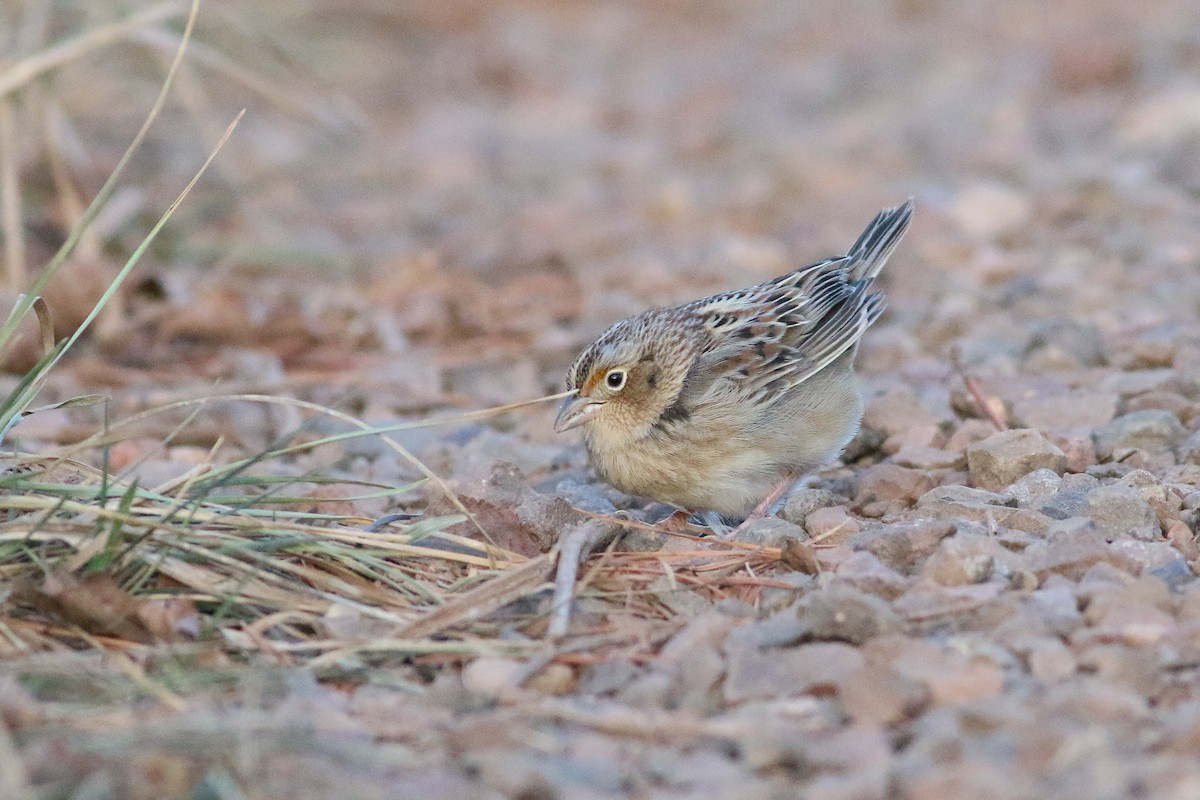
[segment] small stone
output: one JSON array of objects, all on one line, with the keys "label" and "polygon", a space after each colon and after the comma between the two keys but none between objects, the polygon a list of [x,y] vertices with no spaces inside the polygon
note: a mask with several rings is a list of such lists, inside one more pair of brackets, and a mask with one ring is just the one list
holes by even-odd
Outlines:
[{"label": "small stone", "polygon": [[578,694],[585,697],[594,697],[614,693],[628,685],[645,671],[627,658],[614,656],[583,667],[577,690]]},{"label": "small stone", "polygon": [[1043,535],[1053,520],[1039,511],[1018,508],[1011,498],[994,492],[956,485],[938,487],[922,496],[917,505],[918,510],[938,519],[966,521],[980,523],[992,528],[1002,526],[1038,535]]},{"label": "small stone", "polygon": [[1055,683],[1067,680],[1075,674],[1077,667],[1076,661],[1070,649],[1057,638],[1044,637],[1029,646],[1024,656],[1031,675],[1039,681],[1046,683]]},{"label": "small stone", "polygon": [[1001,600],[1008,586],[1002,581],[990,581],[979,584],[955,586],[943,586],[929,580],[918,580],[912,584],[904,594],[893,602],[893,608],[903,619],[915,625],[922,626],[932,625],[949,629],[969,629],[976,628],[999,615],[1004,616],[1011,614],[1016,602],[1016,595],[1010,595],[1009,599]]},{"label": "small stone", "polygon": [[1059,491],[1063,483],[1062,477],[1051,469],[1043,468],[1031,472],[1014,482],[1008,489],[1006,495],[1017,502],[1018,507],[1027,508],[1038,508]]},{"label": "small stone", "polygon": [[[1133,570],[1122,570],[1109,561],[1102,561],[1088,568],[1079,579],[1075,592],[1079,603],[1084,604],[1090,614],[1098,608],[1100,603],[1107,602],[1103,599],[1115,591],[1124,589],[1134,584],[1137,579],[1131,574]],[[1125,602],[1127,598],[1123,598],[1118,602]]]},{"label": "small stone", "polygon": [[1071,637],[1071,643],[1077,647],[1100,642],[1114,642],[1133,647],[1150,646],[1157,644],[1171,633],[1175,627],[1174,619],[1167,613],[1149,604],[1134,604],[1113,607],[1094,625],[1081,629]]},{"label": "small stone", "polygon": [[825,641],[844,641],[853,644],[860,644],[878,635],[899,631],[903,628],[903,623],[888,603],[875,596],[867,594],[849,586],[834,583],[825,588],[810,591],[796,605],[796,612],[804,630],[806,639]]},{"label": "small stone", "polygon": [[1067,434],[1052,433],[1047,437],[1064,452],[1066,460],[1066,472],[1081,473],[1097,463],[1097,458],[1094,445],[1090,431]]},{"label": "small stone", "polygon": [[716,702],[714,688],[724,673],[725,661],[722,649],[735,622],[727,615],[715,611],[710,607],[693,619],[663,647],[655,664],[655,669],[666,671],[672,677],[674,685],[668,696],[668,703],[672,708],[689,709],[704,713],[714,711]]},{"label": "small stone", "polygon": [[775,699],[803,694],[810,691],[827,692],[832,688],[836,688],[845,677],[861,669],[864,665],[863,658],[855,648],[838,642],[817,642],[794,647],[780,647],[756,648],[726,646],[727,673],[722,686],[726,703],[735,704],[757,699]]},{"label": "small stone", "polygon": [[844,506],[833,506],[816,509],[807,516],[806,528],[814,543],[838,544],[843,542],[860,530],[857,520],[850,516]]},{"label": "small stone", "polygon": [[1099,480],[1091,475],[1083,474],[1067,474],[1062,477],[1059,491],[1044,501],[1039,510],[1051,518],[1060,520],[1081,515],[1088,493],[1099,486]]},{"label": "small stone", "polygon": [[1195,534],[1187,523],[1181,520],[1174,520],[1169,523],[1166,532],[1166,537],[1171,546],[1175,548],[1186,561],[1190,562],[1200,559],[1200,547],[1197,543]]},{"label": "small stone", "polygon": [[991,423],[981,419],[969,418],[962,421],[950,436],[943,448],[956,453],[960,452],[965,453],[967,447],[996,433],[996,427]]},{"label": "small stone", "polygon": [[914,427],[935,426],[941,421],[936,415],[924,406],[911,387],[901,384],[890,389],[885,393],[867,401],[862,422],[863,429],[881,433],[886,437],[901,433]]},{"label": "small stone", "polygon": [[895,724],[919,712],[929,701],[929,692],[922,683],[898,675],[886,666],[868,664],[864,668],[849,675],[841,685],[839,697],[845,714],[855,723],[876,726]]},{"label": "small stone", "polygon": [[1165,410],[1171,412],[1186,425],[1194,419],[1200,411],[1200,406],[1177,392],[1167,391],[1153,391],[1132,398],[1126,403],[1125,412],[1131,412],[1145,410]]},{"label": "small stone", "polygon": [[804,541],[809,538],[807,531],[798,525],[777,517],[763,517],[753,521],[739,532],[735,538],[739,542],[758,546],[773,547],[781,547],[789,539]]},{"label": "small stone", "polygon": [[1110,550],[1114,553],[1119,554],[1136,567],[1135,572],[1152,574],[1160,569],[1167,575],[1172,575],[1181,568],[1185,574],[1190,575],[1186,562],[1176,549],[1167,541],[1149,541],[1127,538],[1110,542]]},{"label": "small stone", "polygon": [[1192,620],[1200,618],[1200,582],[1194,582],[1182,590],[1179,605],[1178,612],[1180,620]]},{"label": "small stone", "polygon": [[887,437],[880,447],[881,452],[892,457],[904,448],[931,446],[941,433],[940,426],[932,424],[911,427]]},{"label": "small stone", "polygon": [[906,445],[898,450],[892,458],[892,462],[902,467],[909,467],[920,470],[961,469],[966,466],[966,461],[962,453],[926,445]]},{"label": "small stone", "polygon": [[1079,608],[1079,603],[1073,584],[1061,576],[1054,575],[1047,578],[1043,587],[1032,592],[1028,599],[1028,605],[1034,612],[1040,624],[1046,628],[1048,632],[1061,636],[1068,635],[1085,623]]},{"label": "small stone", "polygon": [[934,486],[934,480],[925,470],[911,469],[888,463],[874,465],[862,471],[859,477],[855,502],[856,506],[864,516],[877,517],[894,514],[911,507],[917,499]]},{"label": "small stone", "polygon": [[12,674],[0,675],[0,724],[6,725],[10,730],[30,727],[44,722],[46,715],[46,707]]},{"label": "small stone", "polygon": [[1193,569],[1183,557],[1171,559],[1159,565],[1151,567],[1145,570],[1145,574],[1159,579],[1176,592],[1194,581],[1196,574]]},{"label": "small stone", "polygon": [[969,656],[930,641],[893,635],[874,640],[863,647],[867,664],[888,664],[898,675],[925,685],[929,690],[934,704],[962,704],[998,695],[1003,687],[1003,673],[995,661],[983,656]]},{"label": "small stone", "polygon": [[[737,626],[731,629],[722,646],[727,650],[742,648],[759,649],[777,647],[791,647],[803,642],[807,630],[795,614],[794,603],[758,621]],[[752,609],[747,613],[752,617],[756,615],[756,610]]]},{"label": "small stone", "polygon": [[779,515],[785,520],[799,526],[803,526],[809,514],[820,508],[837,505],[844,501],[828,489],[812,488],[801,488],[790,493]]},{"label": "small stone", "polygon": [[1073,491],[1063,491],[1051,496],[1039,510],[1044,514],[1053,519],[1062,520],[1082,515],[1088,492],[1084,490],[1077,490]]},{"label": "small stone", "polygon": [[578,510],[601,515],[614,515],[618,508],[592,483],[582,480],[578,477],[571,476],[556,482],[553,488],[553,494],[557,495]]},{"label": "small stone", "polygon": [[1081,515],[1092,520],[1101,534],[1109,541],[1125,538],[1133,538],[1148,541],[1161,541],[1162,533],[1156,514],[1140,493],[1132,487],[1119,484],[1110,484],[1093,489],[1085,497]]},{"label": "small stone", "polygon": [[921,563],[936,550],[940,541],[955,532],[956,526],[953,522],[937,520],[919,520],[909,522],[895,523],[862,532],[847,542],[851,547],[868,551],[885,564],[903,575],[912,575]]},{"label": "small stone", "polygon": [[1137,647],[1101,641],[1090,643],[1083,637],[1071,640],[1079,648],[1078,663],[1081,670],[1107,682],[1124,686],[1144,696],[1154,696],[1161,688],[1163,678],[1158,656],[1148,647]]},{"label": "small stone", "polygon": [[1160,580],[1151,576],[1132,578],[1123,574],[1119,576],[1097,574],[1088,574],[1085,587],[1081,581],[1078,592],[1080,598],[1086,605],[1085,616],[1089,624],[1096,624],[1115,609],[1140,605],[1150,605],[1167,614],[1173,613],[1175,602],[1168,587]]},{"label": "small stone", "polygon": [[526,688],[545,695],[562,696],[573,690],[577,683],[575,674],[573,669],[565,664],[551,663],[530,678],[525,684]]},{"label": "small stone", "polygon": [[[730,770],[727,760],[713,757],[719,752],[708,747],[694,754],[690,768],[662,781],[662,785],[690,787],[685,795],[697,795],[690,789],[703,787],[699,796],[743,798],[757,800],[779,796],[778,783],[759,780],[758,775],[777,775],[802,763],[812,771],[803,783],[804,795],[821,800],[847,800],[884,797],[887,791],[891,746],[883,729],[842,727],[833,721],[832,704],[821,706],[814,702],[793,701],[785,704],[761,701],[749,703],[713,720],[716,730],[733,731],[738,751],[737,763],[746,770]],[[688,758],[677,748],[652,748],[647,752],[664,751],[664,760],[677,763]],[[597,790],[573,796],[594,798],[602,796]],[[623,754],[615,748],[607,762]],[[813,736],[813,730],[819,726],[823,735]],[[661,768],[653,770],[656,776],[665,774]]]},{"label": "small stone", "polygon": [[1165,484],[1149,471],[1142,469],[1135,469],[1118,479],[1118,485],[1126,485],[1138,491],[1154,511],[1164,529],[1172,521],[1176,520],[1182,508],[1182,499],[1179,494],[1169,489]]},{"label": "small stone", "polygon": [[979,488],[955,485],[936,487],[923,495],[917,503],[917,509],[932,510],[945,505],[959,505],[969,507],[980,506],[1003,507],[1014,508],[1016,503],[1010,498],[999,493]]},{"label": "small stone", "polygon": [[540,543],[544,543],[544,549],[548,549],[558,540],[562,533],[575,527],[586,519],[583,515],[564,499],[555,495],[541,494],[530,491],[515,509],[518,520],[532,531]]},{"label": "small stone", "polygon": [[1182,390],[1186,393],[1192,391],[1184,386],[1179,375],[1175,370],[1163,368],[1128,371],[1114,371],[1106,373],[1097,384],[1098,388],[1117,392],[1122,399],[1126,401],[1136,396],[1155,391],[1173,391]]},{"label": "small stone", "polygon": [[1075,391],[1062,394],[1021,398],[1014,402],[1012,413],[1012,424],[1044,431],[1064,431],[1080,429],[1090,430],[1109,422],[1116,412],[1119,397],[1114,392],[1092,391]]},{"label": "small stone", "polygon": [[1064,318],[1042,323],[1035,327],[1024,349],[1024,356],[1029,357],[1044,351],[1052,349],[1068,355],[1080,366],[1088,367],[1105,365],[1104,337],[1095,325]]},{"label": "small stone", "polygon": [[990,578],[994,571],[998,558],[1003,558],[1003,551],[999,544],[989,537],[960,532],[941,541],[938,549],[925,563],[922,574],[945,586],[957,586],[980,583]]},{"label": "small stone", "polygon": [[841,457],[843,463],[850,464],[866,457],[878,454],[887,437],[884,433],[861,426],[856,434],[843,450]]},{"label": "small stone", "polygon": [[1033,572],[1023,568],[1012,570],[1009,576],[1009,588],[1014,591],[1019,593],[1026,594],[1036,590],[1039,582],[1037,577]]},{"label": "small stone", "polygon": [[512,659],[490,656],[485,656],[476,659],[463,667],[461,678],[464,688],[471,692],[477,693],[486,697],[496,697],[516,687],[523,676],[523,666],[521,662]]},{"label": "small stone", "polygon": [[1023,552],[1026,568],[1035,573],[1043,583],[1050,575],[1058,574],[1078,580],[1092,565],[1109,560],[1109,554],[1102,536],[1091,520],[1072,518],[1053,524],[1047,535],[1047,541],[1034,543]]},{"label": "small stone", "polygon": [[813,548],[813,554],[822,572],[835,572],[846,560],[852,556],[854,551],[846,543],[841,544],[829,545],[818,548]]},{"label": "small stone", "polygon": [[1178,445],[1177,450],[1180,462],[1187,464],[1200,464],[1200,429],[1190,434]]},{"label": "small stone", "polygon": [[856,552],[838,566],[836,573],[838,579],[864,592],[891,600],[902,594],[908,586],[908,579],[886,565],[870,552],[861,550]]},{"label": "small stone", "polygon": [[977,486],[995,491],[1003,490],[1016,480],[1034,470],[1049,469],[1057,473],[1065,469],[1065,456],[1061,450],[1036,431],[1027,429],[1016,429],[996,433],[986,439],[967,448],[968,469],[973,483]]},{"label": "small stone", "polygon": [[1151,451],[1168,449],[1184,438],[1186,431],[1176,416],[1169,411],[1152,409],[1132,412],[1118,417],[1095,431],[1093,435],[1097,456],[1102,460],[1121,457],[1135,450],[1146,450]]}]

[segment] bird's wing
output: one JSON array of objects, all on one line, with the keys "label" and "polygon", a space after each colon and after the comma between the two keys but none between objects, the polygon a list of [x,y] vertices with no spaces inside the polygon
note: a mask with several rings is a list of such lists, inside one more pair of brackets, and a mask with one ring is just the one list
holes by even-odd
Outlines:
[{"label": "bird's wing", "polygon": [[707,334],[706,343],[689,378],[688,395],[697,400],[726,380],[748,402],[769,406],[852,348],[881,313],[885,305],[881,294],[869,291],[870,285],[904,233],[911,218],[912,200],[897,208],[883,211],[870,223],[846,255],[813,264],[756,286],[704,299],[684,307]]},{"label": "bird's wing", "polygon": [[711,378],[701,385],[688,386],[693,398],[727,380],[747,402],[765,405],[773,403],[797,385],[820,371],[852,347],[883,310],[882,295],[866,292],[867,282],[850,283],[844,258],[813,265],[754,288],[702,300],[689,309],[709,336],[692,372]]}]

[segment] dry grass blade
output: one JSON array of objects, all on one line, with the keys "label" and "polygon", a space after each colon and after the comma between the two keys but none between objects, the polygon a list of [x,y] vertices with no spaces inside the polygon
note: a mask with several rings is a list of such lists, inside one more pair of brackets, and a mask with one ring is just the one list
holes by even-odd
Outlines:
[{"label": "dry grass blade", "polygon": [[124,19],[101,26],[22,59],[0,72],[0,97],[4,97],[41,76],[64,65],[105,47],[127,39],[138,31],[183,13],[186,7],[184,3],[174,0],[150,6],[134,13]]},{"label": "dry grass blade", "polygon": [[[307,97],[290,88],[293,84],[262,76],[242,65],[224,53],[201,43],[191,45],[191,55],[197,64],[225,77],[268,100],[276,106],[296,116],[308,119],[332,127],[338,122],[334,114],[330,112],[327,100]],[[171,51],[178,46],[177,36],[157,28],[146,27],[136,33],[136,38],[155,48]],[[195,108],[201,108],[204,104],[198,104]]]},{"label": "dry grass blade", "polygon": [[544,554],[519,566],[505,571],[477,588],[467,591],[399,631],[397,637],[402,638],[423,638],[445,630],[450,627],[475,620],[533,592],[544,586],[553,569],[554,554]]},{"label": "dry grass blade", "polygon": [[53,322],[48,305],[42,297],[36,297],[33,302],[33,307],[38,321],[41,338],[43,352],[48,353],[55,347],[55,339]]},{"label": "dry grass blade", "polygon": [[[104,207],[115,190],[120,177],[135,153],[139,150],[151,127],[163,109],[170,88],[194,29],[199,7],[199,0],[192,0],[179,48],[154,103],[138,131],[106,180],[54,256],[28,290],[25,296],[19,299],[0,331],[0,351],[9,343],[15,330],[32,306],[32,298],[40,295],[80,242],[91,223]],[[0,430],[7,430],[7,424],[0,424]],[[0,74],[0,87],[3,81],[4,74]],[[0,419],[0,423],[6,423],[6,419]],[[0,90],[0,96],[6,94]]]},{"label": "dry grass blade", "polygon": [[[186,588],[196,600],[235,611],[222,625],[235,625],[260,613],[301,612],[321,616],[337,605],[392,625],[406,625],[435,592],[399,592],[378,585],[379,569],[390,573],[389,586],[405,586],[405,572],[418,560],[453,582],[462,567],[515,562],[519,557],[478,544],[480,555],[408,545],[403,534],[371,534],[352,529],[264,520],[232,510],[206,510],[205,501],[197,501],[185,516],[170,498],[161,500],[130,490],[122,507],[113,508],[102,500],[88,502],[34,492],[0,495],[0,509],[7,511],[11,520],[0,527],[0,574],[12,579],[38,580],[45,569],[85,570],[98,563],[120,575],[151,592],[167,578],[169,584]],[[112,497],[120,485],[111,485],[105,497]],[[34,545],[40,558],[27,557]],[[457,523],[461,518],[448,517],[443,524]],[[40,512],[35,518],[21,512]],[[387,553],[387,561],[373,554]]]},{"label": "dry grass blade", "polygon": [[[177,409],[212,403],[238,401],[288,406],[316,412],[332,417],[357,428],[357,432],[325,437],[317,441],[279,449],[271,453],[272,457],[289,454],[322,444],[358,436],[378,436],[391,449],[430,480],[492,545],[489,535],[446,483],[406,448],[384,432],[390,430],[403,430],[414,426],[377,427],[344,412],[316,403],[292,398],[253,394],[222,395],[178,401],[141,412],[111,426],[108,432],[95,435],[64,452],[64,456],[74,451],[94,447],[107,440],[112,431],[154,415]],[[493,415],[520,407],[542,402],[549,398],[541,398],[475,413]],[[451,420],[442,420],[443,425]],[[229,470],[237,469],[234,464]]]},{"label": "dry grass blade", "polygon": [[4,238],[4,275],[6,286],[14,292],[26,283],[25,242],[21,217],[19,167],[19,160],[12,116],[12,104],[9,98],[0,96],[0,225]]}]

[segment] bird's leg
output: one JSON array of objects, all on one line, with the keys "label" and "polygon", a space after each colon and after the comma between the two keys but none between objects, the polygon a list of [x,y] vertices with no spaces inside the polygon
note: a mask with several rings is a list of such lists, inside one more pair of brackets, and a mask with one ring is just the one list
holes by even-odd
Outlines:
[{"label": "bird's leg", "polygon": [[755,521],[768,515],[773,506],[796,484],[798,479],[796,475],[787,472],[772,488],[767,495],[746,517],[739,525],[730,531],[720,534],[718,538],[727,539],[733,539],[742,531]]},{"label": "bird's leg", "polygon": [[693,517],[699,517],[710,530],[713,535],[723,536],[729,533],[730,529],[718,513],[711,511],[690,512],[686,510],[677,510],[654,525],[662,531],[681,533],[695,533],[695,525],[692,521]]},{"label": "bird's leg", "polygon": [[684,531],[688,526],[688,521],[691,515],[688,511],[678,509],[662,520],[655,524],[655,528],[660,528],[667,531],[678,532]]}]

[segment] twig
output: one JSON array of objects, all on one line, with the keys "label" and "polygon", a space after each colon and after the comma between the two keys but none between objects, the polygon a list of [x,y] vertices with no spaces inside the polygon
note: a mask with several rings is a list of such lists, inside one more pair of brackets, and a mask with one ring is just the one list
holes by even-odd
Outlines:
[{"label": "twig", "polygon": [[569,629],[571,606],[580,563],[593,550],[610,542],[621,532],[621,526],[600,520],[590,519],[573,528],[564,538],[560,548],[551,613],[547,634],[551,639],[565,636]]},{"label": "twig", "polygon": [[951,351],[952,364],[962,380],[978,410],[988,418],[998,432],[1002,432],[1008,429],[1002,403],[995,397],[990,398],[985,395],[977,378],[967,373],[961,359],[961,348],[956,344]]}]

